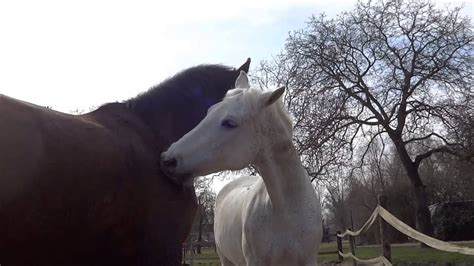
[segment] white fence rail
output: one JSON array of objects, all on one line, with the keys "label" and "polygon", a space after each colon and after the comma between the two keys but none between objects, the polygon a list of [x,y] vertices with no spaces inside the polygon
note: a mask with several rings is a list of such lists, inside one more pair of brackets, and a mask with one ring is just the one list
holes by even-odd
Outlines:
[{"label": "white fence rail", "polygon": [[[338,241],[341,242],[341,239],[348,235],[350,239],[350,243],[352,246],[352,238],[366,232],[373,224],[378,216],[400,232],[411,238],[423,243],[435,249],[448,252],[455,252],[467,255],[474,255],[474,248],[463,247],[446,242],[441,241],[432,237],[426,235],[416,230],[398,219],[394,216],[382,206],[379,195],[379,204],[375,209],[364,225],[359,230],[355,231],[347,230],[343,233],[337,233]],[[392,265],[390,255],[386,256],[382,256],[367,260],[363,260],[356,257],[352,252],[346,253],[342,253],[342,245],[338,245],[339,253],[340,258],[351,258],[355,261],[367,264]],[[381,229],[381,235],[384,234],[382,227]],[[390,251],[388,251],[389,255]]]}]

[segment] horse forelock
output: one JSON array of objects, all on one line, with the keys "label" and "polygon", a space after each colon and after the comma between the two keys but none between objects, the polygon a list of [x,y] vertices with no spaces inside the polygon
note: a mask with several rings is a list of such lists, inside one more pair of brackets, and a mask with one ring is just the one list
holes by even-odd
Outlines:
[{"label": "horse forelock", "polygon": [[248,89],[235,88],[237,89],[235,89],[229,90],[226,95],[225,98],[228,98],[240,95],[241,94],[246,90]]}]

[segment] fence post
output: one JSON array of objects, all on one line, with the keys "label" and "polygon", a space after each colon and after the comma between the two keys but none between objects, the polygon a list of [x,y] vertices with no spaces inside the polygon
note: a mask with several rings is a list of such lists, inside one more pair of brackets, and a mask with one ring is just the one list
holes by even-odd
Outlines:
[{"label": "fence post", "polygon": [[337,241],[338,257],[339,261],[343,262],[343,257],[338,253],[341,252],[341,254],[343,250],[342,249],[342,240],[338,235],[342,233],[339,231],[337,231],[336,235]]},{"label": "fence post", "polygon": [[[382,217],[379,216],[380,234],[381,244],[383,255],[387,260],[391,262],[391,252],[390,241],[388,231],[388,224],[384,221]],[[382,207],[386,209],[386,196],[382,195],[378,195],[378,204]]]},{"label": "fence post", "polygon": [[190,265],[194,265],[194,252],[193,239],[194,238],[190,237],[190,248],[191,252],[190,257],[191,255],[190,260]]},{"label": "fence post", "polygon": [[186,259],[186,247],[187,249],[186,245],[183,244],[182,247],[182,265],[185,265]]},{"label": "fence post", "polygon": [[[356,253],[355,255],[355,249],[354,245],[355,241],[355,237],[349,234],[349,241],[350,251],[355,257]],[[352,260],[352,264],[355,266],[357,265],[357,261],[353,259]],[[352,228],[348,228],[348,230],[352,231]]]}]

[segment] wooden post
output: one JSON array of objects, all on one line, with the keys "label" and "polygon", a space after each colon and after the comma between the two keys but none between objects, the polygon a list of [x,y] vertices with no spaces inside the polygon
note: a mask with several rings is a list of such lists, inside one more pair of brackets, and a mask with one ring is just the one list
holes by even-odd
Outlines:
[{"label": "wooden post", "polygon": [[[388,224],[384,221],[382,217],[379,216],[380,234],[381,244],[383,255],[387,260],[391,262],[391,252],[390,241],[388,231]],[[382,207],[386,209],[386,196],[382,195],[378,195],[378,204]]]},{"label": "wooden post", "polygon": [[[349,239],[350,251],[354,256],[356,255],[354,246],[355,238],[354,236],[350,235],[349,234]],[[353,259],[352,258],[353,265],[355,266],[357,265],[357,261]],[[352,231],[352,228],[348,228],[348,230]]]},{"label": "wooden post", "polygon": [[[338,230],[336,234],[337,240],[337,244],[338,252],[340,252],[342,253],[343,249],[342,251],[342,240],[338,235],[342,233],[339,231]],[[338,257],[339,261],[343,262],[343,257],[338,253]]]}]

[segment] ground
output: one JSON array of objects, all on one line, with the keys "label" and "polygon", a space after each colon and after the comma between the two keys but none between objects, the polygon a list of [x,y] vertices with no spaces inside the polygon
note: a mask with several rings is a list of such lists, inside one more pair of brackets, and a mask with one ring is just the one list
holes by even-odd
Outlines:
[{"label": "ground", "polygon": [[[392,262],[397,265],[474,265],[474,256],[464,255],[455,253],[443,252],[428,248],[420,248],[418,243],[410,243],[406,244],[392,244]],[[206,248],[201,255],[195,255],[193,259],[193,266],[218,266],[220,265],[218,257],[213,248]],[[358,257],[367,259],[379,256],[381,253],[379,246],[361,246],[356,248],[356,254]],[[321,264],[325,264],[330,265],[337,261],[337,254],[331,254],[329,255],[322,255],[318,256],[318,262]],[[337,250],[335,241],[334,243],[323,243],[320,252],[331,251]],[[474,241],[469,241],[467,242],[459,242],[453,243],[460,245],[470,247],[474,247]],[[349,252],[348,243],[344,242],[344,252]],[[186,254],[186,262],[190,264],[191,260],[190,254]]]}]

